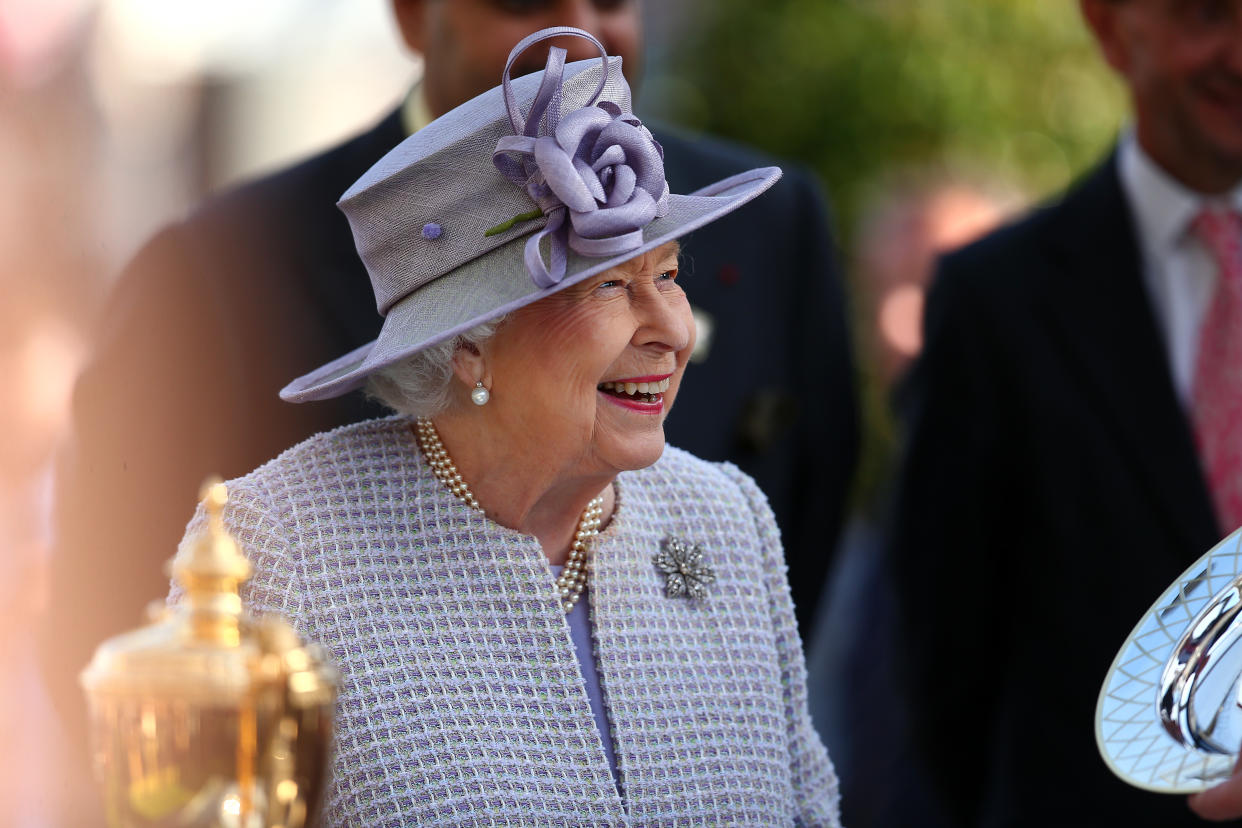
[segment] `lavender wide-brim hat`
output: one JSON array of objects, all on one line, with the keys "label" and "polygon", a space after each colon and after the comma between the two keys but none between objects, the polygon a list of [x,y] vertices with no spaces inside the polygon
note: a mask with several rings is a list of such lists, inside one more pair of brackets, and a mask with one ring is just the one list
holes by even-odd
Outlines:
[{"label": "lavender wide-brim hat", "polygon": [[[337,397],[361,386],[372,373],[682,236],[744,205],[774,184],[782,172],[774,166],[737,174],[687,195],[670,194],[664,179],[662,148],[632,114],[630,95],[618,58],[608,57],[599,42],[583,30],[561,27],[535,33],[514,47],[500,85],[451,111],[397,145],[346,192],[338,204],[350,222],[357,247],[371,279],[383,325],[377,339],[291,382],[279,394],[290,403]],[[602,58],[565,64],[563,48],[551,49],[546,70],[510,81],[510,67],[519,54],[538,41],[566,34],[587,38],[599,48]]]}]

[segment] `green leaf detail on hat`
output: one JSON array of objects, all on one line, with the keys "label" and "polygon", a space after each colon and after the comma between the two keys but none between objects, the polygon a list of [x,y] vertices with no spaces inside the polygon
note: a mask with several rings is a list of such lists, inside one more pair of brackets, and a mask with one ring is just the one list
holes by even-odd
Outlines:
[{"label": "green leaf detail on hat", "polygon": [[483,236],[488,237],[493,236],[504,232],[521,222],[537,219],[543,216],[543,212],[538,207],[530,211],[519,214],[485,231]]}]

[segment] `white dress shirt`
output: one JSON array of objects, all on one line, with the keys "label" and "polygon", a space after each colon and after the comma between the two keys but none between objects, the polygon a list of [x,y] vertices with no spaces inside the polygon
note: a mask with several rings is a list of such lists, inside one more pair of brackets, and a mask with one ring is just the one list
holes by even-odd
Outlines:
[{"label": "white dress shirt", "polygon": [[1201,326],[1217,284],[1217,267],[1207,249],[1189,230],[1191,222],[1201,209],[1212,206],[1242,211],[1242,184],[1225,196],[1208,197],[1187,188],[1158,166],[1142,148],[1131,129],[1120,141],[1118,166],[1122,189],[1130,205],[1141,255],[1143,276],[1163,338],[1176,392],[1184,408],[1189,410]]}]

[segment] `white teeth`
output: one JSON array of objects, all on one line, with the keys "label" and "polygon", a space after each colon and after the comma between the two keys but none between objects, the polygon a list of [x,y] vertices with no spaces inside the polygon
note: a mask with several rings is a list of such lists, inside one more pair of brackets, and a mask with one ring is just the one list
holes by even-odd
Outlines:
[{"label": "white teeth", "polygon": [[658,394],[667,391],[670,385],[670,379],[666,379],[655,382],[604,382],[599,385],[600,390],[611,391],[633,395],[637,393],[648,394]]}]

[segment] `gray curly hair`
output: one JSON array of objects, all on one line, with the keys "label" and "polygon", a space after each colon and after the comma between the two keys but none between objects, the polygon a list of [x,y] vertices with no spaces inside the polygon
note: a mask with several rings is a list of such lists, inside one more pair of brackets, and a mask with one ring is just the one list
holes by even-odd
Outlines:
[{"label": "gray curly hair", "polygon": [[368,378],[364,393],[400,414],[417,417],[431,417],[445,410],[451,402],[450,390],[453,373],[452,358],[460,347],[478,347],[491,338],[505,317],[503,316],[480,324],[453,338],[421,350],[409,358],[377,371]]}]

